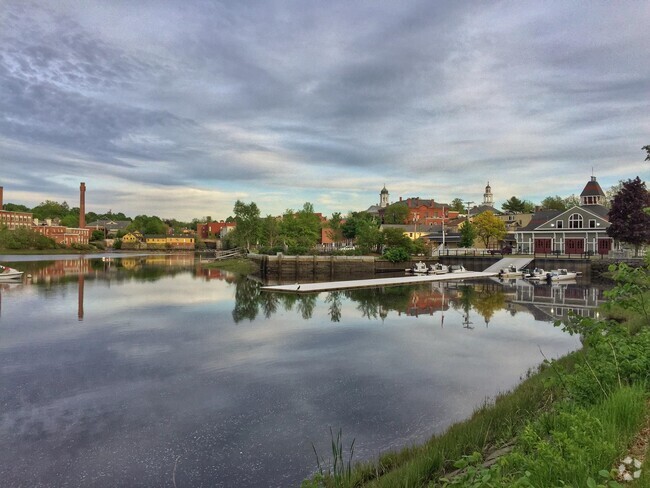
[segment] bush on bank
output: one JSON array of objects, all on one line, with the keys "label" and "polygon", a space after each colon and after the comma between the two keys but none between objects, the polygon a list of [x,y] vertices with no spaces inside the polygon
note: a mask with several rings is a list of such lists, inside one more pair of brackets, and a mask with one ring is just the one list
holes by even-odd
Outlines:
[{"label": "bush on bank", "polygon": [[[647,314],[650,301],[650,263],[646,259],[646,267],[634,272],[622,265],[610,270],[617,285],[607,294],[608,302],[603,311],[610,314],[604,321],[573,316],[567,323],[555,323],[571,334],[579,334],[584,344],[583,349],[557,361],[545,362],[535,374],[510,393],[499,396],[492,405],[484,405],[468,420],[453,426],[441,436],[434,437],[424,444],[381,456],[377,461],[351,466],[351,459],[333,457],[339,466],[347,462],[349,467],[334,476],[333,465],[323,468],[312,478],[303,482],[303,488],[330,487],[516,487],[620,487],[616,467],[648,415],[648,395],[650,391],[650,325]],[[509,449],[493,464],[485,466],[482,461],[491,452],[507,444]],[[646,459],[637,487],[650,487],[650,461]]]}]

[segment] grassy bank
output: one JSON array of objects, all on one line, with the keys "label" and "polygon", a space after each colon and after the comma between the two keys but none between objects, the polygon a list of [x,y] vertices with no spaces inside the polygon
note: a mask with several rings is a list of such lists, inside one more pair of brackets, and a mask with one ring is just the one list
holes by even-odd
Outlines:
[{"label": "grassy bank", "polygon": [[231,259],[202,263],[202,267],[209,269],[220,269],[238,274],[247,275],[253,273],[256,269],[256,265],[251,260],[242,258],[238,259]]},{"label": "grassy bank", "polygon": [[443,434],[432,438],[427,443],[384,455],[375,461],[351,466],[350,455],[338,439],[333,438],[330,464],[320,461],[318,474],[302,483],[304,488],[329,487],[547,487],[615,487],[624,482],[617,468],[628,454],[640,460],[646,457],[642,468],[626,467],[627,476],[642,475],[625,486],[650,488],[650,462],[647,458],[647,439],[650,434],[648,395],[650,391],[650,324],[647,313],[650,300],[650,273],[647,266],[640,271],[617,270],[612,274],[618,284],[609,294],[609,302],[603,313],[611,314],[604,321],[575,317],[562,326],[570,334],[580,334],[584,345],[583,349],[557,361],[545,362],[536,373],[522,382],[518,388],[479,408],[469,420],[453,426]]}]

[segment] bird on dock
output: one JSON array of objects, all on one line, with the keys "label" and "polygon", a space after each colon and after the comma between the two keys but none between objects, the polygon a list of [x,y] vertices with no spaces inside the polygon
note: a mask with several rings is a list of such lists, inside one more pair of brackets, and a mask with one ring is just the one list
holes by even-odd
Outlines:
[{"label": "bird on dock", "polygon": [[300,289],[300,284],[296,283],[297,286],[296,291]]}]

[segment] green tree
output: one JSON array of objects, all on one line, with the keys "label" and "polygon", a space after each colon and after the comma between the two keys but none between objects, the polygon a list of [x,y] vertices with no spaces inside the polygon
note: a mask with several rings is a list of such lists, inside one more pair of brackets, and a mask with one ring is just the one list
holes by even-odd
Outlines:
[{"label": "green tree", "polygon": [[647,155],[646,156],[645,161],[650,161],[650,145],[647,145],[642,147],[642,150],[646,151]]},{"label": "green tree", "polygon": [[272,248],[279,244],[280,225],[278,220],[275,216],[268,215],[262,220],[261,229],[261,243],[266,246]]},{"label": "green tree", "polygon": [[22,212],[30,212],[31,210],[27,207],[23,205],[15,204],[11,203],[7,203],[3,205],[2,209],[7,210],[5,211]]},{"label": "green tree", "polygon": [[473,223],[476,227],[478,237],[483,242],[485,247],[488,248],[491,240],[501,241],[507,233],[505,223],[498,218],[491,211],[486,211],[475,217]]},{"label": "green tree", "polygon": [[609,214],[610,225],[607,230],[607,234],[617,240],[633,245],[637,256],[641,246],[650,243],[650,216],[643,210],[650,205],[650,195],[644,182],[637,176],[634,180],[630,179],[623,183],[621,190],[614,197]]},{"label": "green tree", "polygon": [[47,200],[32,209],[33,217],[40,220],[49,219],[62,218],[70,212],[70,208],[66,202],[60,203],[51,200]]},{"label": "green tree", "polygon": [[406,261],[410,259],[410,254],[407,250],[402,247],[394,247],[396,248],[391,248],[385,251],[383,257],[389,261],[394,263],[397,262],[402,262]]},{"label": "green tree", "polygon": [[342,232],[344,237],[350,239],[355,239],[358,235],[361,229],[370,224],[378,228],[379,224],[374,216],[366,212],[352,212],[348,214],[345,222],[342,226]]},{"label": "green tree", "polygon": [[606,200],[605,205],[609,208],[611,208],[612,203],[615,196],[619,193],[623,186],[624,182],[623,180],[619,180],[619,182],[615,185],[611,186],[606,192],[605,190]]},{"label": "green tree", "polygon": [[565,199],[557,195],[555,196],[548,196],[542,200],[541,205],[544,209],[549,210],[565,211],[567,208]]},{"label": "green tree", "polygon": [[334,212],[327,224],[327,237],[333,241],[331,242],[338,243],[343,240],[343,230],[342,226],[344,221],[340,212]]},{"label": "green tree", "polygon": [[463,248],[469,248],[473,247],[475,238],[477,237],[477,231],[476,226],[469,221],[466,221],[460,228],[460,239],[459,246]]},{"label": "green tree", "polygon": [[285,212],[279,226],[279,237],[288,247],[289,252],[299,254],[310,252],[318,242],[321,236],[321,225],[320,218],[315,214],[311,203],[306,202],[301,211],[295,212],[290,209]]},{"label": "green tree", "polygon": [[384,223],[389,224],[402,224],[406,223],[409,213],[408,207],[405,202],[397,202],[386,207],[384,214]]},{"label": "green tree", "polygon": [[411,239],[407,236],[404,233],[401,229],[393,228],[384,228],[382,232],[384,237],[383,239],[385,247],[392,248],[400,247],[405,249],[409,252],[411,251],[412,243]]},{"label": "green tree", "polygon": [[10,231],[5,225],[0,230],[0,249],[15,250],[39,250],[54,249],[58,247],[54,240],[47,237],[27,227],[21,227]]},{"label": "green tree", "polygon": [[566,207],[566,209],[568,209],[575,206],[580,206],[581,201],[580,197],[574,194],[570,196],[565,198],[564,200]]},{"label": "green tree", "polygon": [[127,227],[126,230],[130,232],[133,231],[139,231],[145,235],[162,235],[167,233],[167,226],[158,216],[137,215]]},{"label": "green tree", "polygon": [[462,199],[458,198],[454,198],[451,202],[450,206],[449,208],[456,211],[460,213],[465,213],[465,209],[464,204]]},{"label": "green tree", "polygon": [[233,210],[235,217],[236,228],[232,233],[232,238],[236,245],[250,249],[252,243],[254,246],[259,240],[261,233],[261,228],[260,213],[259,209],[255,203],[246,204],[238,199],[234,206]]},{"label": "green tree", "polygon": [[356,241],[357,245],[363,253],[379,252],[384,242],[384,234],[380,231],[379,227],[374,219],[366,220],[365,219],[360,221],[357,227]]},{"label": "green tree", "polygon": [[77,211],[77,214],[71,213],[68,214],[61,218],[60,222],[62,226],[74,228],[78,228],[79,224],[79,215]]},{"label": "green tree", "polygon": [[512,197],[502,204],[502,209],[505,211],[517,213],[530,213],[534,211],[534,205],[530,201],[518,199],[516,196],[512,196]]},{"label": "green tree", "polygon": [[91,236],[91,241],[99,241],[104,239],[104,232],[100,230],[93,230]]}]

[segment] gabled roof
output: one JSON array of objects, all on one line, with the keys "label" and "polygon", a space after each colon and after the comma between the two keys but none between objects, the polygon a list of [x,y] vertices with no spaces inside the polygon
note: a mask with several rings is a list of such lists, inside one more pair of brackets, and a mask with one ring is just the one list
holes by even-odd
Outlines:
[{"label": "gabled roof", "polygon": [[563,212],[556,210],[545,210],[538,212],[534,213],[530,222],[524,227],[519,230],[524,231],[533,230],[562,214]]},{"label": "gabled roof", "polygon": [[489,205],[479,205],[481,206],[476,206],[469,210],[469,213],[471,216],[478,215],[484,212],[489,211],[493,213],[495,215],[502,215],[502,212]]},{"label": "gabled roof", "polygon": [[[587,206],[574,206],[564,211],[551,210],[547,210],[535,213],[530,223],[526,226],[518,230],[521,231],[530,231],[539,229],[547,225],[553,224],[557,220],[561,220],[575,213],[583,213],[588,216],[592,216],[603,221],[608,226],[608,220],[607,216],[608,212],[607,208],[600,205],[589,205]],[[604,226],[600,228],[606,228]]]},{"label": "gabled roof", "polygon": [[606,207],[602,205],[584,205],[580,207],[584,209],[585,209],[594,214],[606,220],[609,220],[609,209]]}]

